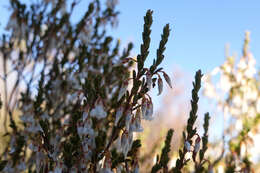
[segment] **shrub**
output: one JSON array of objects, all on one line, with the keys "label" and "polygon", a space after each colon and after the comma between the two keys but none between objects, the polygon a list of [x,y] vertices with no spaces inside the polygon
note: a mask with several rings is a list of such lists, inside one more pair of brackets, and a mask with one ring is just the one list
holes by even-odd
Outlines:
[{"label": "shrub", "polygon": [[[116,0],[108,0],[105,6],[99,0],[93,0],[81,20],[75,26],[71,22],[71,16],[78,1],[75,0],[69,4],[62,0],[44,0],[33,3],[29,6],[17,0],[11,0],[10,4],[12,13],[6,28],[8,32],[2,35],[0,48],[3,67],[3,74],[2,79],[4,84],[3,109],[5,137],[8,137],[8,144],[4,149],[0,159],[0,171],[5,172],[104,172],[139,172],[139,164],[138,155],[141,141],[133,137],[134,133],[143,131],[141,120],[153,120],[153,103],[148,91],[157,86],[160,95],[163,89],[163,77],[170,88],[172,85],[170,78],[160,66],[164,58],[165,46],[168,40],[170,31],[169,24],[165,25],[154,61],[149,68],[144,65],[149,53],[150,37],[152,21],[152,11],[148,10],[144,18],[144,24],[142,36],[143,41],[136,59],[128,56],[133,46],[131,42],[120,54],[119,47],[119,41],[115,42],[113,38],[106,33],[107,27],[115,25],[118,13],[115,9]],[[183,146],[179,151],[179,157],[174,168],[168,168],[170,146],[173,130],[169,130],[161,153],[157,158],[155,165],[151,168],[151,172],[180,172],[189,160],[185,156],[191,153],[196,172],[206,171],[204,155],[207,149],[209,115],[205,114],[204,135],[200,138],[194,125],[197,118],[198,102],[198,93],[201,86],[202,71],[198,70],[196,74],[192,92],[191,109],[186,129],[183,133]],[[11,75],[15,79],[11,88],[9,79]],[[199,146],[202,139],[202,147]],[[18,114],[19,119],[14,115]]]}]

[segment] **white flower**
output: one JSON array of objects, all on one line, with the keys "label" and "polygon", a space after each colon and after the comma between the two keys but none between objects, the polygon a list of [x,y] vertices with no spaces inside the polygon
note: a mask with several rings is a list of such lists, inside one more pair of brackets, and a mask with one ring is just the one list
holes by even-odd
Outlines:
[{"label": "white flower", "polygon": [[243,70],[247,68],[246,58],[245,60],[245,58],[241,58],[237,66],[239,69]]},{"label": "white flower", "polygon": [[232,85],[228,77],[229,76],[223,75],[221,75],[220,80],[220,86],[222,90],[226,92],[229,91]]},{"label": "white flower", "polygon": [[116,114],[115,123],[115,125],[117,125],[119,121],[122,116],[123,112],[123,107],[121,107],[117,110]]},{"label": "white flower", "polygon": [[139,164],[137,162],[134,166],[134,168],[133,173],[139,173]]},{"label": "white flower", "polygon": [[121,148],[124,155],[126,157],[129,150],[131,149],[133,137],[133,133],[126,131],[124,131],[121,137]]},{"label": "white flower", "polygon": [[149,70],[146,74],[146,82],[148,90],[150,90],[152,85],[152,76]]},{"label": "white flower", "polygon": [[163,89],[163,82],[160,76],[158,79],[158,95],[160,95],[162,93]]},{"label": "white flower", "polygon": [[220,73],[220,69],[221,68],[218,67],[214,68],[211,72],[212,77],[213,76],[217,74],[219,71]]},{"label": "white flower", "polygon": [[199,151],[200,147],[200,142],[201,140],[199,136],[198,136],[195,141],[194,152],[197,153]]},{"label": "white flower", "polygon": [[141,111],[139,107],[136,112],[135,117],[132,117],[132,119],[130,127],[130,131],[135,132],[141,132],[143,131],[143,127],[141,125]]},{"label": "white flower", "polygon": [[17,167],[20,171],[24,171],[26,169],[26,165],[24,161],[22,161],[22,163],[21,161]]},{"label": "white flower", "polygon": [[32,115],[25,114],[21,116],[20,115],[20,119],[25,123],[34,123],[35,121],[35,120]]},{"label": "white flower", "polygon": [[131,115],[132,115],[130,110],[128,110],[126,114],[125,121],[126,130],[129,131],[131,121],[132,117]]},{"label": "white flower", "polygon": [[127,80],[126,82],[124,82],[123,86],[120,88],[117,101],[118,101],[123,97],[127,90],[128,84]]},{"label": "white flower", "polygon": [[190,150],[191,152],[191,144],[187,141],[185,141],[184,145],[186,150],[189,152]]},{"label": "white flower", "polygon": [[104,106],[101,100],[97,101],[97,102],[94,108],[91,110],[90,115],[92,117],[96,117],[97,119],[101,119],[106,117],[107,116],[107,112],[104,110]]},{"label": "white flower", "polygon": [[110,169],[112,168],[102,168],[100,172],[101,173],[112,173],[114,172]]},{"label": "white flower", "polygon": [[31,143],[30,143],[28,147],[29,147],[29,149],[36,152],[37,150],[38,152],[38,147],[34,145]]},{"label": "white flower", "polygon": [[33,133],[37,133],[40,132],[38,131],[43,132],[43,130],[39,124],[37,123],[38,124],[34,123],[25,129],[28,130],[26,131]]},{"label": "white flower", "polygon": [[146,105],[146,108],[145,105],[144,106],[145,109],[142,110],[142,115],[145,120],[153,120],[154,116],[153,118],[153,106],[152,102],[146,99],[145,103],[142,104],[147,104]]}]

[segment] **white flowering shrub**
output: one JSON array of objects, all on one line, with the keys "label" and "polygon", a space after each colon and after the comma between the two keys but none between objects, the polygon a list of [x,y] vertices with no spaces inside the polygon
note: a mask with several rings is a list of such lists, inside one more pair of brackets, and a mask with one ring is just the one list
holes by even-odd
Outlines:
[{"label": "white flowering shrub", "polygon": [[[170,30],[168,24],[164,27],[156,57],[150,67],[143,66],[149,54],[150,37],[152,21],[152,11],[148,10],[144,19],[143,41],[136,59],[128,57],[132,48],[131,42],[121,53],[119,49],[119,41],[115,42],[106,32],[107,28],[116,24],[116,18],[118,13],[115,9],[117,1],[109,0],[104,4],[97,0],[90,2],[87,10],[80,21],[72,25],[71,17],[79,1],[75,0],[70,3],[64,0],[50,0],[34,1],[27,5],[18,0],[10,0],[10,9],[11,15],[6,28],[7,32],[2,35],[0,45],[0,55],[3,68],[1,76],[3,84],[3,94],[1,93],[3,104],[1,117],[3,117],[4,137],[8,137],[8,144],[0,155],[0,171],[8,173],[27,172],[50,172],[54,173],[71,172],[109,173],[114,172],[139,172],[139,149],[142,141],[134,138],[134,134],[143,131],[142,120],[153,120],[153,103],[148,91],[157,86],[160,95],[163,89],[163,78],[170,87],[173,87],[169,77],[160,66],[164,58],[163,54],[169,35]],[[180,172],[189,161],[185,156],[191,154],[197,172],[206,171],[210,166],[203,166],[209,163],[203,158],[207,148],[207,137],[209,114],[205,115],[204,134],[201,138],[194,125],[197,118],[198,102],[198,93],[201,86],[201,71],[199,70],[196,74],[192,92],[191,109],[186,129],[183,133],[183,141],[184,145],[179,151],[179,157],[176,162],[176,166],[168,168],[170,145],[173,131],[169,129],[162,152],[151,169],[151,172]],[[14,112],[19,111],[17,120]]]},{"label": "white flowering shrub", "polygon": [[[204,84],[204,94],[217,102],[218,106],[223,112],[225,122],[224,133],[225,138],[228,142],[228,151],[226,155],[223,155],[225,160],[224,165],[226,172],[253,172],[255,167],[253,163],[259,163],[259,144],[260,136],[259,132],[260,118],[260,103],[259,80],[255,66],[256,62],[252,54],[249,50],[249,32],[246,32],[245,40],[243,50],[243,54],[237,63],[234,56],[228,56],[226,61],[220,67],[216,67],[212,72],[204,76],[205,83]],[[216,78],[216,74],[220,76],[220,78],[216,83],[211,80]]]}]

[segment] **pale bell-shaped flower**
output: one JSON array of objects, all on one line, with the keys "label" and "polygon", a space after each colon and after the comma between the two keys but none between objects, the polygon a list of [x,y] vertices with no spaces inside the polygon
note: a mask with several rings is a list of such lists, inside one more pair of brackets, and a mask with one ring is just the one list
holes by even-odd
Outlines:
[{"label": "pale bell-shaped flower", "polygon": [[111,9],[114,9],[117,4],[118,4],[118,0],[107,0],[106,3],[107,7]]},{"label": "pale bell-shaped flower", "polygon": [[35,120],[32,115],[28,114],[24,114],[26,115],[23,115],[19,117],[20,119],[21,120],[25,123],[34,123],[35,121]]},{"label": "pale bell-shaped flower", "polygon": [[115,124],[116,125],[117,125],[123,114],[123,107],[121,107],[119,108],[118,109],[116,113]]},{"label": "pale bell-shaped flower", "polygon": [[50,118],[48,114],[46,113],[44,113],[40,116],[42,120],[46,120]]},{"label": "pale bell-shaped flower", "polygon": [[115,173],[110,169],[112,168],[102,168],[100,172],[101,173]]},{"label": "pale bell-shaped flower", "polygon": [[135,117],[132,117],[131,125],[130,126],[130,131],[135,132],[141,132],[143,131],[143,127],[141,125],[141,111],[139,107],[136,112],[136,113]]},{"label": "pale bell-shaped flower", "polygon": [[142,117],[144,118],[146,113],[147,107],[147,100],[148,99],[144,98],[142,100],[141,111],[142,109]]},{"label": "pale bell-shaped flower", "polygon": [[127,90],[128,85],[128,81],[124,82],[121,88],[120,88],[117,100],[118,101],[123,97]]},{"label": "pale bell-shaped flower", "polygon": [[92,117],[96,117],[97,119],[101,119],[106,117],[107,116],[107,112],[106,112],[103,104],[101,100],[99,99],[96,103],[95,107],[91,110],[90,115]]},{"label": "pale bell-shaped flower", "polygon": [[133,173],[139,173],[139,165],[140,164],[136,163],[134,165]]},{"label": "pale bell-shaped flower", "polygon": [[30,143],[28,147],[29,149],[35,152],[38,151],[38,146],[33,145],[35,144]]},{"label": "pale bell-shaped flower", "polygon": [[129,131],[130,127],[131,119],[132,121],[132,116],[130,115],[132,115],[130,110],[129,109],[126,113],[125,120],[125,126],[127,131]]},{"label": "pale bell-shaped flower", "polygon": [[88,113],[84,111],[82,117],[82,118],[84,122],[87,118],[88,116]]},{"label": "pale bell-shaped flower", "polygon": [[12,147],[9,153],[10,154],[14,153],[16,151],[15,147]]},{"label": "pale bell-shaped flower", "polygon": [[148,90],[149,91],[151,89],[152,85],[152,75],[149,70],[146,74],[146,82]]},{"label": "pale bell-shaped flower", "polygon": [[54,173],[62,173],[62,167],[60,163],[54,170]]},{"label": "pale bell-shaped flower", "polygon": [[191,144],[187,141],[185,141],[184,145],[185,149],[189,152],[191,151]]},{"label": "pale bell-shaped flower", "polygon": [[197,135],[197,137],[195,141],[195,144],[194,149],[192,155],[193,160],[195,163],[196,157],[196,156],[200,148],[200,143],[201,139],[199,135]]},{"label": "pale bell-shaped flower", "polygon": [[17,167],[20,172],[21,170],[21,172],[25,170],[26,169],[26,165],[24,161],[24,158],[19,164]]},{"label": "pale bell-shaped flower", "polygon": [[160,95],[162,93],[163,89],[163,82],[161,77],[159,77],[158,80],[158,95]]},{"label": "pale bell-shaped flower", "polygon": [[145,120],[149,120],[149,121],[153,120],[154,116],[153,118],[153,103],[152,102],[148,100],[147,104],[147,108],[145,113],[143,113],[143,117]]},{"label": "pale bell-shaped flower", "polygon": [[163,74],[165,80],[169,86],[171,89],[172,87],[172,83],[170,78],[164,71]]},{"label": "pale bell-shaped flower", "polygon": [[131,134],[127,132],[129,131],[124,131],[121,137],[121,148],[124,155],[124,157],[126,157],[128,152],[130,149],[132,142],[132,132]]},{"label": "pale bell-shaped flower", "polygon": [[32,124],[28,127],[25,129],[29,132],[33,133],[37,133],[40,132],[38,131],[43,132],[43,130],[39,124],[37,123],[38,124],[34,123]]}]

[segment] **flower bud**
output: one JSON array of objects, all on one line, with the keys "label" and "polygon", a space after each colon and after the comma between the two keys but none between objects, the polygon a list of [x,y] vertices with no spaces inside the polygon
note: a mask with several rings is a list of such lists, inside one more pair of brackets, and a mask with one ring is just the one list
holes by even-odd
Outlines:
[{"label": "flower bud", "polygon": [[123,112],[123,107],[121,107],[117,110],[115,120],[115,125],[117,125],[119,121],[122,116]]},{"label": "flower bud", "polygon": [[90,115],[92,117],[96,117],[97,119],[101,119],[106,117],[107,115],[106,111],[105,111],[103,103],[101,99],[98,99],[96,102],[96,103],[95,107],[91,110]]},{"label": "flower bud", "polygon": [[171,89],[172,87],[172,85],[170,77],[164,72],[163,75],[165,80],[170,87]]},{"label": "flower bud", "polygon": [[152,76],[149,70],[146,74],[146,82],[148,90],[150,90],[152,85]]},{"label": "flower bud", "polygon": [[157,83],[158,81],[158,91],[159,91],[158,95],[160,95],[162,93],[163,89],[163,82],[161,77],[159,77]]},{"label": "flower bud", "polygon": [[127,90],[128,85],[128,81],[124,82],[122,87],[120,88],[117,100],[118,101],[123,97]]},{"label": "flower bud", "polygon": [[184,145],[186,150],[189,152],[191,151],[191,144],[187,141],[186,140]]}]

